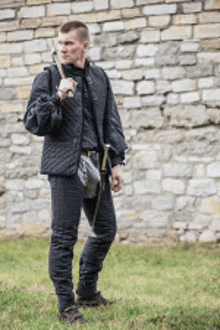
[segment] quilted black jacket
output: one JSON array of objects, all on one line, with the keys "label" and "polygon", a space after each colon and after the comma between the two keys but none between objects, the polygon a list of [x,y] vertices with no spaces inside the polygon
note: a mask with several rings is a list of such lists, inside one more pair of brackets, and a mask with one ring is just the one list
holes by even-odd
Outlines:
[{"label": "quilted black jacket", "polygon": [[[58,96],[56,86],[58,86],[61,78],[56,66],[52,65],[46,68],[35,78],[27,108],[24,118],[24,125],[27,130],[36,135],[45,136],[41,165],[41,174],[73,176],[77,171],[81,149],[83,129],[83,108],[82,85],[82,77],[77,72],[72,64],[66,64],[64,68],[66,75],[78,82],[75,98],[67,98],[61,102]],[[123,162],[126,146],[121,123],[112,91],[109,79],[103,69],[87,61],[85,72],[85,76],[91,91],[93,113],[100,145],[103,147],[105,143],[111,144],[110,157],[110,161],[113,166],[119,163]]]}]

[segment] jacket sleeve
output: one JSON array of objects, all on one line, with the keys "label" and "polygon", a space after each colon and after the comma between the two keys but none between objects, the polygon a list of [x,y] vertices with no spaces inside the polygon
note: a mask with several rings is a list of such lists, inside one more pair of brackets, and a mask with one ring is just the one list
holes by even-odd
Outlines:
[{"label": "jacket sleeve", "polygon": [[112,165],[113,166],[120,164],[124,164],[125,155],[125,151],[127,148],[123,131],[121,120],[119,115],[111,86],[110,81],[108,77],[105,72],[107,84],[107,90],[106,109],[106,113],[104,123],[104,131],[105,143],[108,143],[112,146],[109,153]]},{"label": "jacket sleeve", "polygon": [[56,92],[52,95],[51,91],[50,80],[50,71],[46,69],[38,75],[35,79],[32,88],[32,90],[24,118],[24,124],[26,129],[32,133],[36,135],[43,136],[55,131],[59,129],[62,119],[62,111],[59,97]]}]

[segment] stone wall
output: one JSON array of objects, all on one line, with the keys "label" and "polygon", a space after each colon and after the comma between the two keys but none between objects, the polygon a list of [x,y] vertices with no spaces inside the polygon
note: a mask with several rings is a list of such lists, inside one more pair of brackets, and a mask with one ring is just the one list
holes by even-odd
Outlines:
[{"label": "stone wall", "polygon": [[[220,134],[219,130],[220,116],[220,0],[111,0],[77,1],[55,0],[0,0],[0,122],[1,128],[0,153],[0,226],[2,234],[17,233],[46,234],[50,233],[50,193],[47,178],[39,174],[40,157],[42,148],[42,138],[34,136],[25,131],[22,121],[33,79],[45,66],[51,63],[50,46],[49,40],[56,36],[59,25],[68,20],[81,20],[88,24],[91,34],[90,58],[105,69],[110,76],[129,146],[127,154],[127,164],[124,170],[125,185],[122,193],[115,194],[114,198],[118,220],[118,239],[134,242],[143,242],[154,240],[180,239],[182,241],[215,241],[220,239]],[[83,215],[80,227],[80,238],[84,238],[90,230]]]}]

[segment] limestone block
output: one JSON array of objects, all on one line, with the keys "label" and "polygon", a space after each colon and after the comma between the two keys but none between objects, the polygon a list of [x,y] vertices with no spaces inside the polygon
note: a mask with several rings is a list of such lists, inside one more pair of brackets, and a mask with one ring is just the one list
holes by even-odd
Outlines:
[{"label": "limestone block", "polygon": [[15,18],[15,10],[9,9],[3,9],[5,10],[0,10],[0,20],[10,19]]},{"label": "limestone block", "polygon": [[6,36],[6,32],[0,32],[0,42],[2,42],[6,41],[7,37]]},{"label": "limestone block", "polygon": [[164,110],[164,116],[168,118],[169,118],[170,125],[178,127],[192,127],[204,125],[208,123],[209,121],[208,115],[207,115],[205,106],[199,105],[179,105],[171,107],[167,106],[166,106]]},{"label": "limestone block", "polygon": [[209,77],[207,78],[202,78],[198,80],[198,87],[201,89],[210,88],[214,86],[215,81],[214,77]]},{"label": "limestone block", "polygon": [[155,85],[154,81],[140,81],[142,82],[138,82],[136,88],[138,96],[139,95],[153,94],[155,91]]},{"label": "limestone block", "polygon": [[145,110],[136,110],[132,111],[132,127],[139,128],[143,128],[141,127],[148,128],[160,128],[162,127],[164,123],[164,119],[159,109],[157,108],[149,108]]},{"label": "limestone block", "polygon": [[179,103],[180,101],[180,94],[170,93],[169,93],[167,97],[167,104],[171,105],[175,105]]},{"label": "limestone block", "polygon": [[210,123],[219,124],[220,124],[220,113],[219,109],[211,108],[209,109],[207,109],[207,114],[209,118],[210,122]]},{"label": "limestone block", "polygon": [[50,4],[46,6],[47,10],[47,16],[52,16],[69,15],[71,12],[71,4],[69,3],[64,3],[62,4],[59,3],[55,4]]},{"label": "limestone block", "polygon": [[205,3],[205,10],[216,9],[220,9],[220,5],[219,0],[207,0]]},{"label": "limestone block", "polygon": [[186,77],[191,78],[199,77],[197,78],[199,78],[212,75],[213,66],[210,64],[198,64],[198,65],[187,67],[185,67]]},{"label": "limestone block", "polygon": [[217,190],[217,187],[215,181],[211,179],[194,179],[189,181],[189,185],[187,189],[187,194],[199,197],[208,197],[208,196],[216,194]]},{"label": "limestone block", "polygon": [[106,70],[106,72],[109,78],[112,79],[117,79],[121,78],[122,74],[121,72],[115,69],[113,70]]},{"label": "limestone block", "polygon": [[35,37],[37,38],[48,37],[52,37],[56,36],[56,32],[54,28],[40,28],[36,30],[35,33]]},{"label": "limestone block", "polygon": [[11,58],[10,55],[3,55],[1,56],[0,57],[0,68],[6,68],[10,67]]},{"label": "limestone block", "polygon": [[0,106],[0,113],[3,112],[3,113],[18,112],[23,112],[23,105],[18,103],[19,104],[15,103],[17,104],[13,103],[9,103],[11,104],[4,104]]},{"label": "limestone block", "polygon": [[18,12],[18,18],[30,18],[41,17],[45,16],[45,7],[43,6],[34,6],[28,7],[24,6],[20,8]]},{"label": "limestone block", "polygon": [[185,76],[185,69],[183,67],[179,67],[173,66],[175,67],[163,67],[162,71],[162,75],[163,79],[171,80],[184,78]]},{"label": "limestone block", "polygon": [[115,80],[113,81],[112,82],[112,87],[114,94],[119,95],[117,94],[128,95],[133,95],[134,87],[134,82],[119,80]]},{"label": "limestone block", "polygon": [[186,234],[181,236],[180,239],[180,241],[185,242],[194,242],[196,241],[196,237],[194,233],[192,232],[187,232]]},{"label": "limestone block", "polygon": [[143,14],[147,15],[145,16],[160,15],[172,14],[176,13],[177,9],[177,5],[176,4],[166,5],[162,4],[164,5],[145,6],[143,9]]},{"label": "limestone block", "polygon": [[174,204],[174,199],[173,195],[168,195],[164,194],[164,195],[159,196],[154,199],[152,205],[156,210],[162,210],[164,211],[173,210]]},{"label": "limestone block", "polygon": [[41,62],[41,54],[39,53],[33,53],[29,54],[26,54],[25,57],[25,63],[26,65],[30,65],[37,64]]},{"label": "limestone block", "polygon": [[31,149],[32,151],[31,147],[25,147],[15,146],[11,146],[9,149],[11,153],[18,154],[22,154],[31,155]]},{"label": "limestone block", "polygon": [[158,106],[162,104],[165,100],[165,97],[163,96],[144,96],[146,97],[142,97],[142,102],[143,106]]},{"label": "limestone block", "polygon": [[[96,21],[99,22],[104,22],[109,21],[116,20],[121,18],[121,14],[120,10],[110,10],[110,11],[97,13],[96,17],[95,18]],[[103,1],[101,0],[99,1],[103,3]],[[94,23],[94,20],[93,21]]]},{"label": "limestone block", "polygon": [[170,81],[162,80],[157,80],[156,85],[156,89],[158,94],[164,94],[168,92],[172,91],[171,81],[170,83]]},{"label": "limestone block", "polygon": [[24,45],[24,49],[25,53],[32,53],[43,52],[47,50],[47,44],[45,40],[43,39],[36,39],[38,40],[29,41],[25,42]]},{"label": "limestone block", "polygon": [[141,217],[147,225],[149,227],[153,227],[157,229],[157,230],[160,228],[167,228],[169,221],[169,213],[167,212],[162,212],[155,210],[147,210],[143,212],[142,211]]},{"label": "limestone block", "polygon": [[6,21],[0,22],[0,31],[5,31],[3,32],[9,31],[13,31],[17,29],[19,29],[19,21],[17,20],[18,21],[12,20],[14,21]]},{"label": "limestone block", "polygon": [[117,35],[117,43],[122,44],[134,43],[135,42],[139,40],[139,33],[134,29],[135,30],[128,31]]},{"label": "limestone block", "polygon": [[89,49],[87,55],[88,53],[88,55],[91,59],[93,61],[97,61],[101,60],[101,47],[94,47]]},{"label": "limestone block", "polygon": [[170,162],[163,165],[163,172],[164,176],[175,177],[183,177],[188,178],[192,177],[193,173],[193,168],[192,164],[184,163],[172,163]]},{"label": "limestone block", "polygon": [[200,2],[195,2],[193,3],[184,3],[182,4],[183,12],[185,13],[200,12],[202,11],[202,3]]},{"label": "limestone block", "polygon": [[20,145],[28,145],[30,141],[31,140],[27,137],[21,134],[12,134],[11,136],[13,144]]},{"label": "limestone block", "polygon": [[198,54],[198,59],[199,63],[220,63],[220,54],[215,52],[202,52]]},{"label": "limestone block", "polygon": [[84,1],[80,2],[74,2],[72,5],[72,11],[75,13],[88,12],[92,11],[93,7],[93,2],[91,1]]},{"label": "limestone block", "polygon": [[180,211],[186,209],[191,212],[194,211],[194,206],[195,198],[187,196],[180,196],[182,197],[178,197],[176,201],[175,207],[177,211]]},{"label": "limestone block", "polygon": [[203,40],[201,43],[201,49],[205,51],[214,50],[218,50],[220,47],[220,40],[218,39],[212,39],[208,40]]},{"label": "limestone block", "polygon": [[148,58],[141,58],[135,59],[135,67],[138,67],[143,66],[145,68],[149,66],[153,66],[155,62],[154,58],[152,57]]},{"label": "limestone block", "polygon": [[144,57],[155,56],[155,55],[158,50],[158,45],[153,44],[149,44],[147,45],[138,45],[137,50],[137,56],[142,57]]},{"label": "limestone block", "polygon": [[159,42],[160,40],[160,31],[155,29],[148,29],[150,28],[143,30],[141,32],[141,37],[140,42],[142,43]]},{"label": "limestone block", "polygon": [[0,91],[0,99],[3,100],[7,100],[14,99],[16,95],[16,91],[15,88],[1,88]]},{"label": "limestone block", "polygon": [[216,12],[218,11],[214,12],[203,12],[200,14],[199,15],[199,22],[203,24],[208,23],[219,23],[220,21],[220,12]]},{"label": "limestone block", "polygon": [[139,69],[131,69],[129,70],[123,71],[123,79],[128,80],[134,81],[141,80],[143,77],[143,70]]},{"label": "limestone block", "polygon": [[141,108],[142,104],[141,99],[140,97],[125,97],[123,103],[123,107],[127,109],[137,108]]},{"label": "limestone block", "polygon": [[16,57],[12,57],[11,60],[12,66],[24,66],[23,56],[14,56]]},{"label": "limestone block", "polygon": [[47,234],[46,233],[48,229],[45,225],[37,223],[33,224],[27,223],[20,223],[18,226],[18,233],[21,235],[35,236],[39,236],[45,234]]},{"label": "limestone block", "polygon": [[220,99],[220,89],[206,89],[208,90],[203,90],[202,97],[203,101],[215,101],[213,102],[218,101],[219,103]]},{"label": "limestone block", "polygon": [[126,2],[123,0],[110,0],[111,9],[112,8],[122,8],[133,7],[134,5],[134,0],[126,0]]},{"label": "limestone block", "polygon": [[182,229],[186,230],[188,227],[188,223],[186,222],[176,221],[175,223],[174,221],[173,228],[176,229]]},{"label": "limestone block", "polygon": [[197,63],[197,59],[195,54],[183,54],[185,55],[180,55],[179,58],[179,63],[181,66],[186,65],[195,65]]},{"label": "limestone block", "polygon": [[156,170],[152,169],[154,170],[148,170],[146,174],[146,179],[149,180],[159,180],[157,181],[161,180],[162,175],[162,171],[160,170]]},{"label": "limestone block", "polygon": [[51,3],[51,0],[26,0],[26,5],[35,5],[46,4]]},{"label": "limestone block", "polygon": [[160,194],[161,192],[161,186],[158,181],[154,181],[148,180],[150,181],[145,180],[147,181],[136,181],[134,184],[134,194],[137,195],[154,194]]},{"label": "limestone block", "polygon": [[134,168],[139,169],[153,169],[158,168],[159,162],[158,156],[158,152],[154,150],[149,150],[147,151],[140,151],[135,154],[133,160],[133,164]]},{"label": "limestone block", "polygon": [[145,5],[146,3],[150,4],[161,3],[165,1],[163,0],[136,0],[136,4],[139,5]]},{"label": "limestone block", "polygon": [[25,31],[21,30],[23,31],[9,32],[8,32],[7,36],[7,40],[10,41],[11,41],[28,40],[33,39],[34,34],[32,30],[27,30]]},{"label": "limestone block", "polygon": [[150,16],[149,19],[149,26],[157,27],[161,27],[166,26],[170,23],[170,17],[169,15],[166,15],[162,16]]},{"label": "limestone block", "polygon": [[18,53],[22,53],[23,49],[23,44],[19,43],[7,43],[9,44],[5,43],[2,43],[0,49],[0,54],[9,54]]},{"label": "limestone block", "polygon": [[129,30],[133,29],[132,30],[140,28],[146,27],[147,23],[146,18],[142,18],[143,17],[139,18],[135,18],[128,20],[124,22],[124,28],[125,30]]},{"label": "limestone block", "polygon": [[54,16],[56,17],[43,17],[40,23],[37,27],[42,26],[40,27],[54,26],[52,27],[56,26],[60,26],[66,22],[66,17],[64,16],[59,16],[61,17]]},{"label": "limestone block", "polygon": [[161,36],[161,40],[181,40],[188,39],[192,37],[192,27],[190,26],[172,26],[167,29],[163,31],[162,30]]},{"label": "limestone block", "polygon": [[219,216],[214,216],[212,222],[211,221],[211,226],[209,226],[209,229],[213,232],[220,231],[220,220]]},{"label": "limestone block", "polygon": [[[6,226],[6,217],[2,215],[0,215],[0,229],[1,229],[5,228]],[[1,237],[2,235],[2,230],[0,232]]]},{"label": "limestone block", "polygon": [[162,180],[162,187],[164,192],[168,192],[173,194],[175,195],[179,195],[184,194],[185,190],[185,185],[183,180],[177,179],[167,178]]},{"label": "limestone block", "polygon": [[109,5],[108,2],[108,0],[94,0],[94,6],[95,10],[101,10],[108,9]]},{"label": "limestone block", "polygon": [[21,77],[28,76],[29,74],[29,73],[26,67],[16,67],[12,68],[8,68],[7,71],[7,76],[10,77]]},{"label": "limestone block", "polygon": [[213,234],[211,230],[205,230],[199,237],[199,241],[202,242],[216,242],[217,240],[216,236]]},{"label": "limestone block", "polygon": [[176,25],[185,25],[196,24],[197,22],[197,15],[193,14],[189,15],[175,15],[173,18],[173,24]]},{"label": "limestone block", "polygon": [[206,228],[209,227],[209,226],[211,222],[211,216],[202,214],[197,214],[193,220],[193,221],[190,222],[188,228],[192,230],[201,230]]},{"label": "limestone block", "polygon": [[216,178],[220,178],[220,162],[215,162],[213,163],[208,165],[207,169],[207,173],[208,177]]},{"label": "limestone block", "polygon": [[113,31],[117,31],[124,30],[124,22],[122,21],[117,21],[113,22],[108,22],[103,24],[103,30],[104,32]]},{"label": "limestone block", "polygon": [[194,103],[200,101],[201,97],[200,98],[200,93],[198,92],[187,92],[189,93],[184,93],[180,94],[180,103]]},{"label": "limestone block", "polygon": [[[104,62],[99,62],[98,65],[99,66],[103,68],[105,70],[113,69],[115,67],[116,69],[120,69],[120,67],[117,67],[114,62],[110,61],[102,61]],[[123,62],[125,61],[120,61]]]},{"label": "limestone block", "polygon": [[184,52],[195,52],[199,51],[199,47],[200,47],[199,43],[195,42],[185,42],[181,44],[181,51]]},{"label": "limestone block", "polygon": [[197,87],[196,80],[190,79],[180,79],[182,80],[177,80],[173,82],[172,83],[173,92],[177,93],[178,92],[182,92],[196,90]]},{"label": "limestone block", "polygon": [[5,184],[5,188],[8,190],[15,190],[22,191],[24,187],[24,180],[18,179],[14,180],[6,180]]},{"label": "limestone block", "polygon": [[194,38],[202,39],[206,38],[210,38],[219,37],[220,35],[220,24],[205,24],[201,25],[196,25],[194,28]]},{"label": "limestone block", "polygon": [[157,79],[160,79],[160,70],[158,69],[149,69],[145,71],[144,74],[145,79],[155,79],[153,78]]},{"label": "limestone block", "polygon": [[141,16],[140,13],[140,9],[137,7],[133,7],[135,8],[122,8],[122,17],[127,18],[139,17]]}]

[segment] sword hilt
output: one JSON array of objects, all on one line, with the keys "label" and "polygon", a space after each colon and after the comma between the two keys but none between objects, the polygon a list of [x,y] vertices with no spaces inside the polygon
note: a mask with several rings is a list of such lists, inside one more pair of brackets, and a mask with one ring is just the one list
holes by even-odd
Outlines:
[{"label": "sword hilt", "polygon": [[104,153],[102,162],[101,171],[101,172],[105,172],[106,171],[106,167],[108,156],[109,151],[110,147],[110,144],[105,144],[104,149]]}]

